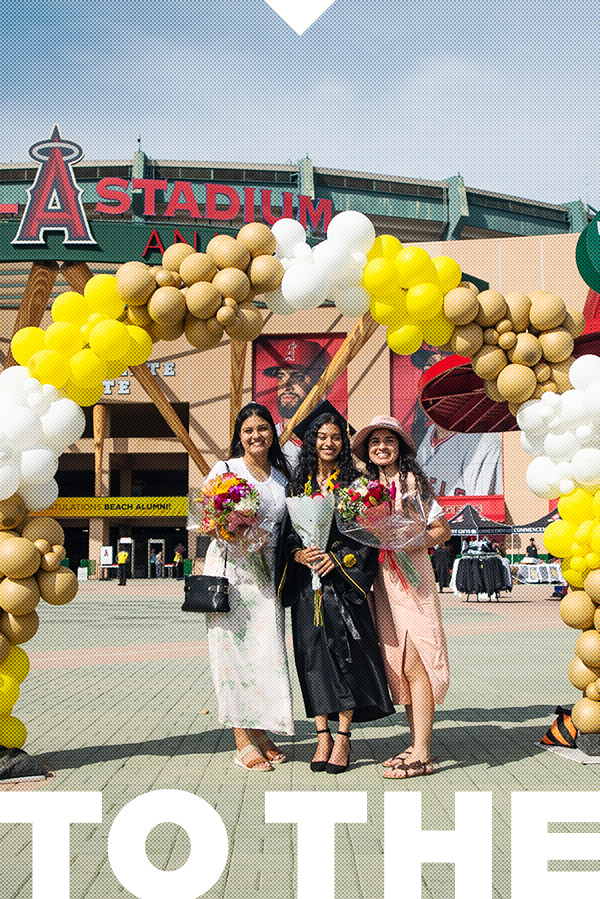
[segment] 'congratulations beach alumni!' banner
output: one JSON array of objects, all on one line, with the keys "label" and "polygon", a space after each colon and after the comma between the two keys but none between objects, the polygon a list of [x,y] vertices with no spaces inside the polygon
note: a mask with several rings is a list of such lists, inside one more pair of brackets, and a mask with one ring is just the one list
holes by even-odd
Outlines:
[{"label": "'congratulations beach alumni!' banner", "polygon": [[59,497],[49,509],[36,514],[59,518],[118,517],[185,517],[188,513],[188,500],[186,496],[164,497],[156,497]]}]

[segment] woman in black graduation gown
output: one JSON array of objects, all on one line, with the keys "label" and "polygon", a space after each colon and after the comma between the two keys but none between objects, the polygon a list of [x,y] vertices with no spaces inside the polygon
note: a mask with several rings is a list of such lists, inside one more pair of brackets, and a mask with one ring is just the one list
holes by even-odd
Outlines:
[{"label": "woman in black graduation gown", "polygon": [[[350,753],[350,726],[352,721],[368,721],[394,714],[376,636],[367,601],[367,594],[375,577],[378,561],[378,552],[342,535],[333,520],[325,552],[316,547],[304,548],[287,515],[284,521],[278,546],[276,584],[281,605],[291,607],[295,661],[308,717],[314,717],[318,736],[318,745],[311,764],[311,770],[340,773],[348,768]],[[338,414],[326,413],[317,417],[306,433],[298,462],[289,490],[294,495],[322,493],[349,485],[359,474],[353,466],[345,422]],[[321,623],[315,623],[314,591],[311,582],[313,565],[322,580]],[[339,719],[339,727],[334,741],[329,730],[329,718]]]}]

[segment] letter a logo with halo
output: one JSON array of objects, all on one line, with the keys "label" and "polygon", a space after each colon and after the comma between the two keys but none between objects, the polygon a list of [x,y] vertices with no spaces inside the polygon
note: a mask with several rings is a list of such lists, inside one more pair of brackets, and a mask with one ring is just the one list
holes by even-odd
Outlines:
[{"label": "letter a logo with halo", "polygon": [[269,6],[299,35],[301,36],[336,0],[302,0],[302,3],[297,0],[266,0]]}]

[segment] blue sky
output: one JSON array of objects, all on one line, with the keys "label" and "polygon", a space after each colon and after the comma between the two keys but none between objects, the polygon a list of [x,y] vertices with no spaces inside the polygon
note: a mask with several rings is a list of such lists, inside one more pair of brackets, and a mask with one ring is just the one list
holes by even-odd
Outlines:
[{"label": "blue sky", "polygon": [[370,0],[338,0],[300,37],[262,0],[151,0],[134,4],[127,0],[2,0],[5,42],[3,51],[0,162],[25,161],[30,144],[49,135],[52,124],[58,121],[64,136],[83,144],[87,159],[131,159],[140,134],[144,151],[153,158],[286,164],[308,154],[318,166],[439,180],[460,172],[469,186],[554,203],[580,199],[600,209],[598,163],[600,78],[597,61],[600,32],[597,0],[563,2],[527,0],[484,6],[480,0]]}]

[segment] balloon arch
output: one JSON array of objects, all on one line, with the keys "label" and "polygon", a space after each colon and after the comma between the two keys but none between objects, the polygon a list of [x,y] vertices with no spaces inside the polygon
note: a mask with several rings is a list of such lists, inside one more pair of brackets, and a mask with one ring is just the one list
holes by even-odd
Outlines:
[{"label": "balloon arch", "polygon": [[393,235],[376,236],[372,222],[360,212],[346,211],[332,218],[326,240],[312,248],[300,223],[281,218],[271,229],[260,223],[247,224],[235,236],[217,234],[202,253],[181,242],[167,248],[159,268],[130,260],[113,275],[94,275],[84,263],[69,267],[67,277],[72,290],[59,294],[51,305],[52,324],[43,330],[41,305],[23,301],[0,382],[0,404],[5,420],[0,445],[0,746],[21,748],[27,736],[24,724],[11,714],[30,663],[21,645],[33,637],[40,623],[36,609],[40,599],[59,606],[77,595],[77,576],[60,564],[65,555],[63,527],[51,517],[34,515],[50,508],[59,495],[55,477],[60,454],[84,433],[84,406],[93,406],[103,394],[103,380],[131,369],[204,475],[209,466],[145,365],[157,340],[185,339],[200,351],[216,347],[226,335],[231,341],[231,419],[239,412],[245,348],[263,329],[260,305],[281,316],[333,302],[341,314],[359,319],[280,438],[283,444],[296,424],[310,412],[380,324],[386,327],[390,350],[403,355],[415,352],[425,342],[468,358],[491,403],[506,403],[517,420],[524,449],[534,457],[527,471],[527,486],[540,498],[557,498],[560,518],[547,526],[543,540],[549,552],[563,559],[563,573],[571,588],[559,607],[564,623],[581,631],[568,672],[572,684],[585,695],[573,706],[573,720],[582,733],[600,733],[600,356],[573,357],[574,341],[585,329],[585,317],[548,291],[506,294],[463,281],[459,264],[448,256],[431,257],[422,247],[404,247]]}]

